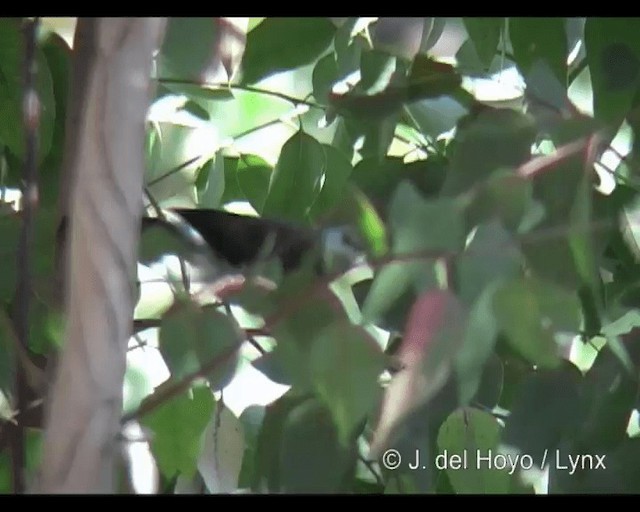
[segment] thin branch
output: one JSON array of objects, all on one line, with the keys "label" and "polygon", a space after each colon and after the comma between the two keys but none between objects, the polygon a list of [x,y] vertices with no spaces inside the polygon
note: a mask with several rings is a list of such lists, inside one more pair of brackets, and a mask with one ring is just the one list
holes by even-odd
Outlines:
[{"label": "thin branch", "polygon": [[159,78],[157,82],[165,84],[186,85],[191,85],[211,89],[217,89],[222,90],[226,89],[239,90],[256,93],[279,98],[296,105],[300,104],[319,109],[325,109],[326,107],[315,102],[310,101],[294,97],[280,92],[263,89],[248,85],[220,83],[210,83],[184,79],[175,79]]},{"label": "thin branch", "polygon": [[278,124],[284,122],[279,117],[275,119],[271,120],[256,126],[251,127],[233,137],[234,140],[242,138],[255,132],[267,127]]},{"label": "thin branch", "polygon": [[123,425],[132,420],[139,419],[153,411],[173,398],[187,391],[194,381],[205,376],[214,371],[220,366],[224,364],[239,350],[240,343],[218,355],[199,369],[186,376],[180,380],[163,388],[143,402],[138,409],[122,417],[121,422]]},{"label": "thin branch", "polygon": [[[262,328],[247,328],[245,329],[241,328],[246,340],[251,344],[264,356],[267,352],[255,338],[257,336],[271,336],[270,332]],[[142,331],[152,328],[160,328],[162,320],[160,319],[136,319],[133,326],[134,336],[136,336]]]},{"label": "thin branch", "polygon": [[599,161],[594,164],[596,165],[612,176],[617,179],[620,184],[623,184],[634,190],[636,192],[640,192],[640,184],[635,180],[630,177],[622,175],[619,171],[612,169],[607,165],[600,161]]},{"label": "thin branch", "polygon": [[[188,295],[190,287],[190,282],[185,261],[183,257],[178,256],[178,260],[181,274],[181,282],[184,289]],[[166,221],[166,216],[160,206],[151,193],[147,186],[144,187],[144,192],[158,218],[162,220]],[[178,292],[171,282],[169,282],[170,285],[174,294],[178,294]],[[186,164],[182,164],[183,167]]]},{"label": "thin branch", "polygon": [[[268,352],[258,343],[252,335],[244,331],[246,340],[262,355],[264,355]],[[228,316],[235,320],[237,324],[238,323],[234,315],[229,302],[224,300],[223,304]]]},{"label": "thin branch", "polygon": [[[492,256],[501,250],[509,249],[510,245],[507,241],[503,247],[499,244],[488,247],[477,248],[470,250],[452,251],[425,250],[399,254],[392,254],[371,260],[367,265],[373,269],[377,269],[391,264],[408,263],[416,261],[441,260],[446,262],[462,255]],[[272,330],[275,325],[292,316],[320,294],[333,282],[360,265],[356,265],[346,270],[328,274],[315,282],[309,289],[308,293],[302,296],[291,297],[284,301],[276,312],[265,318],[265,325],[263,329],[268,332]],[[606,220],[595,222],[581,230],[569,225],[560,225],[514,237],[512,241],[523,245],[532,244],[555,239],[564,239],[569,231],[579,232],[594,233],[600,230],[609,229],[612,225],[611,221]]]},{"label": "thin branch", "polygon": [[[37,63],[36,58],[36,41],[39,22],[38,17],[26,22],[24,37],[25,46],[24,61],[24,86],[22,111],[25,142],[25,157],[22,188],[22,223],[17,254],[17,268],[18,280],[15,298],[13,319],[15,324],[15,331],[20,346],[25,352],[29,344],[29,325],[30,299],[32,288],[31,264],[34,233],[34,217],[38,202],[37,176],[38,134],[40,106],[36,88]],[[12,471],[14,492],[22,494],[25,490],[24,472],[26,463],[24,430],[20,418],[12,445]],[[26,410],[28,405],[28,383],[22,365],[18,365],[16,369],[17,409],[21,411]]]},{"label": "thin branch", "polygon": [[586,137],[559,147],[552,154],[535,157],[529,160],[517,169],[517,174],[522,177],[529,179],[533,179],[541,173],[550,169],[560,161],[584,151],[588,146],[590,137]]},{"label": "thin branch", "polygon": [[202,154],[201,156],[194,157],[162,174],[147,183],[147,187],[150,187],[167,178],[182,170],[195,162],[201,158],[202,158]]}]

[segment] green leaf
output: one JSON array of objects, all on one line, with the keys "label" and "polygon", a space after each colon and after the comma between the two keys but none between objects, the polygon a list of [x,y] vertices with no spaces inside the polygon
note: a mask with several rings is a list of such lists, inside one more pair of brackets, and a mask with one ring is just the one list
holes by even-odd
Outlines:
[{"label": "green leaf", "polygon": [[408,104],[407,108],[421,133],[425,134],[435,139],[439,136],[455,127],[457,123],[463,116],[467,114],[467,109],[456,100],[449,96],[441,96],[443,97],[432,99],[425,99]]},{"label": "green leaf", "polygon": [[424,200],[413,185],[405,181],[398,186],[391,202],[389,217],[393,246],[393,254],[400,256],[420,251],[433,251],[432,255],[427,254],[421,259],[416,257],[413,261],[399,261],[386,265],[377,275],[363,307],[363,317],[370,321],[382,315],[406,290],[412,284],[417,291],[437,285],[436,268],[436,260],[451,251],[459,250],[464,242],[464,222],[459,208],[456,203],[448,199]]},{"label": "green leaf", "polygon": [[561,364],[555,339],[556,334],[561,332],[578,333],[581,321],[579,302],[575,296],[549,283],[530,279],[513,279],[502,286],[496,293],[494,300],[494,311],[501,329],[514,349],[533,364],[542,367],[553,368]]},{"label": "green leaf", "polygon": [[281,481],[280,455],[284,430],[284,423],[292,410],[306,400],[296,394],[292,389],[273,403],[267,406],[258,435],[253,478],[251,482],[251,488],[255,490],[264,490],[265,485],[270,492],[280,491]]},{"label": "green leaf", "polygon": [[374,339],[362,328],[344,321],[327,327],[315,339],[311,348],[310,365],[312,380],[320,399],[330,411],[338,431],[338,437],[345,446],[354,435],[355,430],[372,410],[379,396],[379,386],[377,380],[384,369],[384,361],[382,351]]},{"label": "green leaf", "polygon": [[519,387],[511,414],[507,420],[502,443],[517,448],[523,455],[528,454],[539,468],[542,464],[546,450],[550,450],[547,454],[546,462],[550,464],[553,449],[559,446],[564,438],[572,435],[584,417],[584,402],[581,397],[580,388],[581,375],[578,369],[569,363],[565,363],[563,367],[557,369],[538,372],[526,377]]},{"label": "green leaf", "polygon": [[328,18],[281,18],[267,18],[250,32],[247,36],[246,47],[242,63],[242,81],[247,84],[254,83],[277,72],[288,70],[312,63],[316,59],[328,48],[335,33],[336,29]]},{"label": "green leaf", "polygon": [[219,208],[221,205],[221,200],[224,194],[225,184],[224,159],[221,151],[218,151],[214,157],[202,166],[199,172],[196,182],[196,186],[198,193],[198,208]]},{"label": "green leaf", "polygon": [[333,44],[334,48],[335,58],[339,77],[343,78],[359,69],[361,61],[362,52],[366,51],[371,47],[362,35],[352,35],[354,27],[360,18],[351,18],[337,29]]},{"label": "green leaf", "polygon": [[350,180],[358,186],[366,195],[383,217],[387,217],[388,207],[390,202],[389,191],[395,190],[403,180],[407,180],[421,192],[426,197],[435,196],[441,188],[447,173],[446,162],[433,156],[423,160],[406,163],[399,157],[386,156],[382,161],[372,157],[363,159],[354,167]]},{"label": "green leaf", "polygon": [[266,408],[258,405],[251,405],[244,410],[239,419],[243,429],[245,445],[245,452],[243,456],[241,470],[238,479],[238,488],[249,488],[258,474],[257,462],[257,458],[259,447],[259,440],[266,413]]},{"label": "green leaf", "polygon": [[461,210],[457,203],[448,199],[425,200],[418,191],[411,183],[404,181],[399,185],[394,194],[391,203],[389,219],[393,240],[393,252],[398,255],[415,251],[429,251],[445,253],[461,249],[464,243],[465,231],[464,221],[461,214]]},{"label": "green leaf", "polygon": [[488,224],[483,224],[478,227],[471,242],[463,254],[458,260],[457,268],[458,282],[461,298],[471,305],[486,288],[494,282],[502,279],[506,279],[518,276],[522,263],[522,257],[515,242],[499,223],[494,221]]},{"label": "green leaf", "polygon": [[317,218],[326,212],[330,211],[345,195],[345,189],[349,178],[353,169],[349,161],[342,152],[331,146],[327,145],[323,145],[326,158],[326,168],[322,188],[315,201],[311,209],[310,214],[311,218]]},{"label": "green leaf", "polygon": [[[193,185],[199,165],[213,156],[217,149],[214,144],[210,154],[186,153],[187,142],[194,132],[194,128],[169,123],[161,122],[154,125],[157,129],[157,138],[151,148],[145,173],[145,183],[152,183],[151,191],[155,199],[160,203],[181,193],[190,196],[193,192]],[[167,175],[171,171],[179,168],[180,170]],[[184,164],[195,158],[188,166]]]},{"label": "green leaf", "polygon": [[163,317],[160,330],[160,349],[174,379],[179,379],[199,370],[215,361],[219,361],[213,371],[208,374],[212,387],[218,389],[224,386],[232,377],[236,369],[239,338],[238,327],[232,319],[209,306],[200,308],[190,304],[183,304],[168,313]]},{"label": "green leaf", "polygon": [[571,249],[577,274],[580,278],[582,286],[579,292],[583,303],[583,309],[585,313],[586,327],[587,333],[597,334],[600,330],[600,313],[603,309],[602,301],[598,298],[602,296],[599,262],[596,254],[593,234],[591,228],[594,222],[593,215],[593,207],[591,199],[592,193],[591,179],[586,174],[581,180],[575,195],[575,199],[570,214],[570,224],[569,245]]},{"label": "green leaf", "polygon": [[335,55],[333,54],[328,54],[321,58],[316,64],[312,74],[313,94],[315,99],[321,103],[326,103],[331,92],[334,84],[339,79]]},{"label": "green leaf", "polygon": [[495,455],[499,459],[497,448],[500,440],[501,428],[497,420],[491,414],[472,408],[462,408],[452,413],[442,425],[438,433],[438,447],[440,452],[435,460],[438,465],[446,468],[447,475],[455,492],[461,494],[502,494],[509,492],[511,466],[501,470],[491,465],[485,458]]},{"label": "green leaf", "polygon": [[387,231],[383,222],[376,210],[365,195],[356,190],[353,192],[353,199],[357,209],[356,222],[360,235],[365,242],[369,253],[374,257],[380,257],[388,253]]},{"label": "green leaf", "polygon": [[29,334],[29,349],[33,352],[37,354],[47,355],[55,351],[63,346],[64,328],[64,319],[60,313],[49,307],[41,300],[35,299],[31,305],[31,314]]},{"label": "green leaf", "polygon": [[296,291],[291,289],[287,294],[288,300],[282,303],[291,313],[275,325],[271,331],[278,343],[277,347],[273,353],[276,358],[276,367],[280,367],[296,386],[303,390],[311,386],[311,373],[310,366],[312,359],[310,355],[315,337],[327,327],[345,318],[344,311],[337,298],[326,288],[323,297],[320,293],[315,295],[315,300],[301,302],[299,298],[302,294],[309,294],[308,288]]},{"label": "green leaf", "polygon": [[211,390],[205,387],[194,387],[190,392],[175,397],[144,417],[141,422],[153,431],[151,448],[161,472],[167,479],[177,475],[182,475],[189,478],[196,474],[197,462],[201,449],[202,435],[208,423],[212,420],[215,403]]},{"label": "green leaf", "polygon": [[234,147],[238,152],[246,154],[256,154],[268,159],[276,155],[281,141],[290,134],[290,130],[278,132],[281,125],[274,121],[284,116],[290,114],[292,110],[292,105],[288,100],[258,91],[248,91],[233,89],[233,101],[222,101],[218,100],[203,102],[210,115],[215,121],[218,137],[211,141],[211,152],[216,152],[225,142],[225,138],[230,137],[234,139]]},{"label": "green leaf", "polygon": [[168,21],[162,46],[158,59],[158,75],[163,78],[199,81],[204,70],[214,56],[217,26],[214,19],[209,17],[196,18],[180,17],[171,17]]},{"label": "green leaf", "polygon": [[448,194],[457,194],[468,190],[499,169],[517,167],[530,158],[531,146],[534,141],[535,131],[532,120],[523,114],[509,109],[497,109],[483,108],[478,112],[470,114],[459,122],[455,139],[452,143],[451,167],[443,191]]},{"label": "green leaf", "polygon": [[[601,234],[606,236],[606,231],[594,230],[594,218],[591,205],[594,197],[598,193],[594,191],[590,176],[585,174],[583,153],[554,162],[547,169],[535,177],[534,189],[535,199],[544,207],[545,215],[543,219],[523,242],[522,247],[531,268],[539,276],[574,290],[582,285],[587,285],[598,294],[599,278],[596,266],[596,250],[599,244],[602,250],[605,245],[595,243]],[[603,227],[608,230],[606,219]]]},{"label": "green leaf", "polygon": [[393,79],[396,69],[396,58],[387,53],[375,50],[361,52],[360,68],[361,72],[361,81],[356,85],[358,92],[373,95],[383,91],[389,86]]},{"label": "green leaf", "polygon": [[505,24],[505,18],[482,18],[478,17],[470,18],[463,18],[465,27],[480,59],[486,70],[490,67],[492,61],[497,51],[498,44]]},{"label": "green leaf", "polygon": [[265,215],[294,220],[304,219],[320,190],[322,176],[326,167],[325,154],[322,145],[312,137],[300,131],[293,135],[283,146],[277,163],[273,173],[263,211]]},{"label": "green leaf", "polygon": [[552,140],[557,141],[557,131],[562,131],[562,125],[578,121],[587,131],[590,123],[589,119],[583,117],[572,119],[567,123],[563,118],[563,114],[572,108],[568,96],[566,83],[557,76],[546,60],[537,60],[530,68],[524,77],[526,84],[526,95],[528,99],[528,110],[536,119],[541,129],[549,133]]},{"label": "green leaf", "polygon": [[[369,78],[361,88],[368,87],[371,91],[365,94],[360,87],[345,94],[338,94],[332,93],[329,98],[331,107],[344,116],[369,123],[387,118],[395,118],[404,104],[427,99],[432,99],[456,93],[460,90],[461,78],[452,66],[434,61],[428,58],[418,55],[414,60],[407,80],[397,79],[393,81],[386,67],[381,70],[382,65],[379,61],[371,65],[372,69],[367,69]],[[388,83],[387,87],[380,85],[380,81]]]},{"label": "green leaf", "polygon": [[469,314],[468,321],[463,343],[456,357],[455,364],[458,392],[461,403],[468,403],[475,395],[480,385],[484,366],[487,361],[492,355],[499,332],[499,327],[493,309],[494,296],[498,288],[498,281],[487,286],[476,300]]},{"label": "green leaf", "polygon": [[354,446],[345,447],[340,443],[337,430],[334,425],[329,411],[314,400],[308,400],[291,410],[283,426],[282,441],[280,456],[281,482],[281,491],[287,493],[334,493],[341,490],[341,485],[355,460]]},{"label": "green leaf", "polygon": [[263,159],[255,155],[241,155],[237,168],[236,175],[239,186],[245,197],[258,213],[263,213],[264,205],[267,196],[272,172],[272,167]]},{"label": "green leaf", "polygon": [[66,114],[69,91],[71,56],[71,50],[63,38],[55,34],[50,34],[42,44],[42,50],[45,57],[51,74],[55,104],[55,117],[50,150],[39,171],[39,182],[40,204],[46,206],[57,205],[60,182],[60,169],[62,165],[65,135]]},{"label": "green leaf", "polygon": [[461,90],[460,87],[462,80],[461,76],[454,66],[441,62],[435,60],[422,54],[418,54],[413,60],[409,74],[407,88],[407,101],[415,101],[423,99],[432,99],[447,95],[454,95]]},{"label": "green leaf", "polygon": [[225,171],[225,190],[221,202],[225,204],[236,201],[248,201],[257,213],[261,213],[263,209],[265,199],[268,192],[269,183],[272,172],[272,167],[262,158],[256,155],[250,154],[242,154],[238,157],[225,157],[224,169]]},{"label": "green leaf", "polygon": [[414,261],[412,262],[395,262],[387,264],[376,274],[362,309],[362,316],[365,321],[370,322],[382,321],[389,322],[393,311],[401,308],[398,321],[402,324],[411,304],[402,299],[419,283],[426,288],[435,287],[437,283],[434,264],[428,265]]},{"label": "green leaf", "polygon": [[536,18],[530,17],[509,18],[509,33],[516,62],[522,74],[527,75],[533,65],[540,60],[545,60],[562,85],[566,84],[567,78],[567,63],[568,52],[564,18],[554,17]]},{"label": "green leaf", "polygon": [[[16,20],[8,19],[0,19],[0,143],[6,145],[11,152],[20,160],[24,159],[25,146],[22,109],[23,103],[23,69],[24,41]],[[40,112],[38,134],[38,161],[42,162],[49,152],[51,146],[56,114],[56,106],[54,95],[52,76],[46,59],[42,51],[38,48],[36,52],[37,73],[35,86],[40,104]]]},{"label": "green leaf", "polygon": [[626,114],[631,105],[640,83],[640,18],[631,18],[594,17],[587,18],[584,31],[584,38],[594,97],[593,101],[595,118],[608,123],[619,123]]},{"label": "green leaf", "polygon": [[544,212],[540,204],[535,202],[533,198],[533,187],[531,181],[515,174],[509,170],[499,169],[490,176],[480,189],[469,208],[467,215],[471,222],[476,223],[491,221],[497,216],[501,221],[503,226],[513,233],[525,233],[542,219]]}]

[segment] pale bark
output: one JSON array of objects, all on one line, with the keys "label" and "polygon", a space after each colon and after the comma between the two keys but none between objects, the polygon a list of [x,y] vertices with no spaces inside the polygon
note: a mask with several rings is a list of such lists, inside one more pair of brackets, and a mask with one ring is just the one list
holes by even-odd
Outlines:
[{"label": "pale bark", "polygon": [[99,19],[79,20],[79,29],[90,39],[91,65],[87,67],[84,87],[79,87],[81,110],[73,114],[78,124],[76,144],[69,144],[77,153],[66,159],[74,167],[67,173],[73,178],[69,198],[70,224],[67,230],[68,257],[65,288],[67,315],[66,337],[49,405],[44,441],[43,465],[37,490],[41,492],[109,493],[114,491],[114,471],[122,409],[122,390],[133,307],[135,266],[141,213],[144,159],[145,117],[150,99],[152,56],[159,44],[165,23],[165,19],[141,18]]}]

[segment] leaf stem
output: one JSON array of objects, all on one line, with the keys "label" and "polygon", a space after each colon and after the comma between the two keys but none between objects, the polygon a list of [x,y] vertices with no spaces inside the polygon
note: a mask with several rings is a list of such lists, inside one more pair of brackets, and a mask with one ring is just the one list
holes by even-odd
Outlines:
[{"label": "leaf stem", "polygon": [[212,89],[225,89],[238,90],[271,96],[290,102],[296,105],[302,104],[313,108],[322,109],[327,108],[317,103],[303,99],[298,98],[276,91],[272,91],[253,86],[240,84],[212,83],[198,81],[186,79],[179,79],[159,78],[158,82],[163,84],[186,85],[190,85]]}]

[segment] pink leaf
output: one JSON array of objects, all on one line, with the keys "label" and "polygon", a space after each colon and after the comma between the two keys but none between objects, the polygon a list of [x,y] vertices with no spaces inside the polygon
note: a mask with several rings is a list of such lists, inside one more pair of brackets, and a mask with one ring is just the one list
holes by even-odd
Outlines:
[{"label": "pink leaf", "polygon": [[422,294],[413,305],[405,328],[404,339],[397,355],[404,368],[395,376],[386,390],[382,403],[380,415],[370,448],[370,456],[375,458],[386,448],[395,429],[401,421],[417,408],[430,400],[444,385],[450,373],[453,360],[463,340],[464,330],[464,310],[454,295],[447,291],[433,290]]}]

